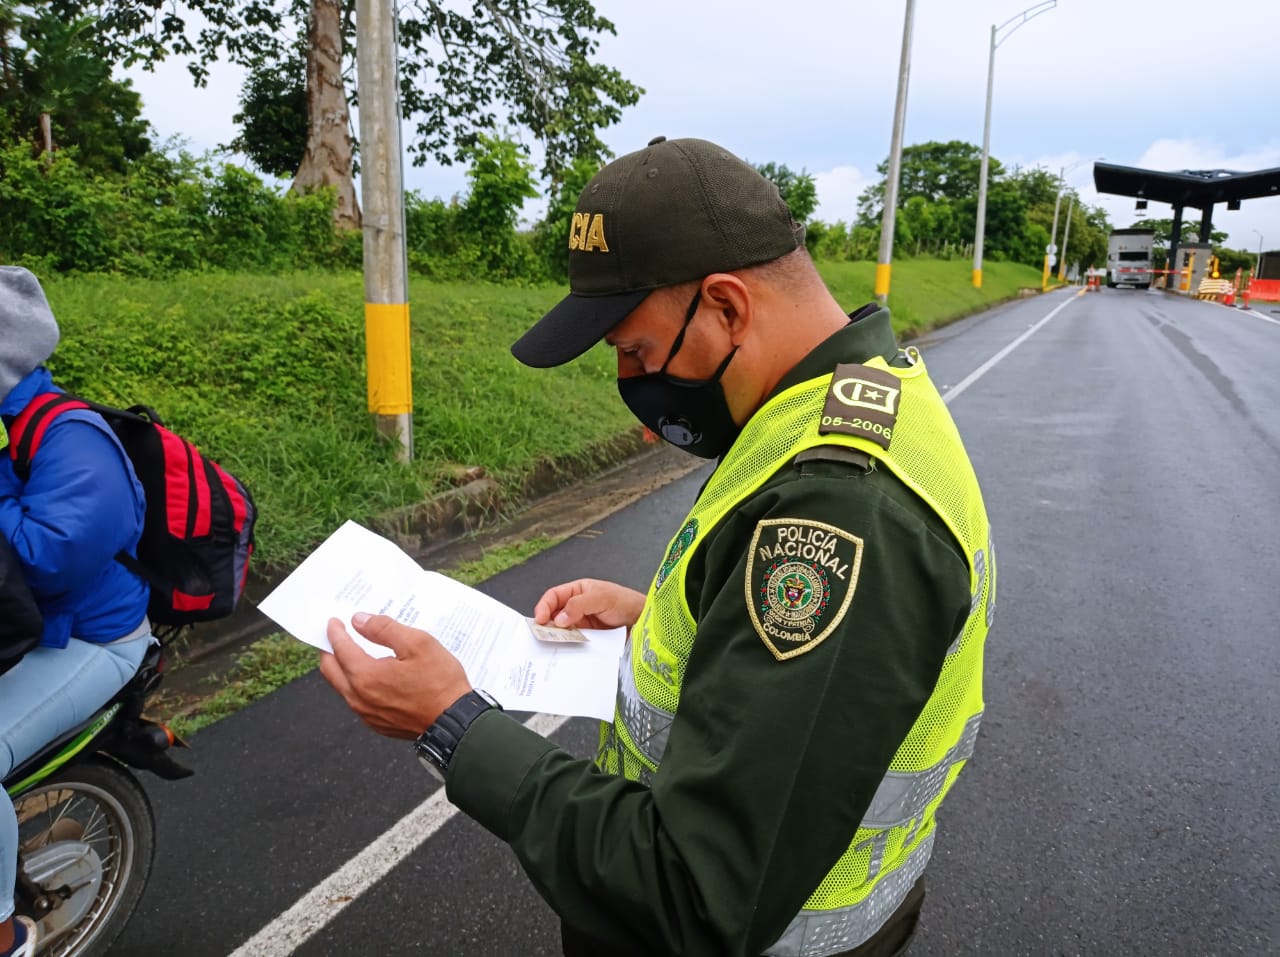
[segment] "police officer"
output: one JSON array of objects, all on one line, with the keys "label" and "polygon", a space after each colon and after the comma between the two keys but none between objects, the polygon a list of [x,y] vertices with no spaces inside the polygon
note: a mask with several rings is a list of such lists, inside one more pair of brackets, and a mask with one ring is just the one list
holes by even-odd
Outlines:
[{"label": "police officer", "polygon": [[356,631],[396,650],[396,658],[369,659],[334,620],[322,672],[366,723],[382,733],[411,738],[444,777],[451,802],[512,846],[536,887],[560,916],[566,955],[890,955],[905,949],[917,924],[938,806],[972,751],[982,711],[982,653],[994,603],[995,570],[982,494],[955,427],[917,352],[898,350],[887,310],[871,305],[847,316],[820,280],[778,190],[743,161],[705,140],[660,138],[604,167],[583,191],[570,227],[570,294],[512,346],[518,360],[538,368],[569,362],[602,339],[617,351],[620,395],[637,417],[667,441],[719,463],[676,532],[646,594],[589,578],[551,588],[534,609],[540,623],[631,628],[620,668],[617,710],[593,761],[579,760],[503,713],[434,639],[381,616],[355,616]]}]

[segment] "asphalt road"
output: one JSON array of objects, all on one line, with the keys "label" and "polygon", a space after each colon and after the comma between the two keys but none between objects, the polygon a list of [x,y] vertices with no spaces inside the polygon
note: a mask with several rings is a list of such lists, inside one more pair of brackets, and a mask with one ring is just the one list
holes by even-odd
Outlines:
[{"label": "asphalt road", "polygon": [[[919,344],[935,381],[945,391],[983,483],[999,559],[998,608],[986,658],[986,711],[977,752],[941,811],[922,931],[911,954],[1263,954],[1280,952],[1280,786],[1280,626],[1280,321],[1149,291],[1106,290],[1082,296],[1062,292],[1010,305],[952,326]],[[503,845],[429,795],[436,789],[404,743],[381,740],[358,724],[315,674],[195,736],[196,777],[179,783],[146,780],[159,817],[158,854],[151,885],[112,957],[432,954],[465,957],[558,955],[558,924]],[[706,468],[674,482],[482,587],[516,608],[529,608],[547,584],[587,574],[644,587],[703,479]],[[553,731],[553,738],[578,754],[591,753],[594,724],[574,720]]]}]

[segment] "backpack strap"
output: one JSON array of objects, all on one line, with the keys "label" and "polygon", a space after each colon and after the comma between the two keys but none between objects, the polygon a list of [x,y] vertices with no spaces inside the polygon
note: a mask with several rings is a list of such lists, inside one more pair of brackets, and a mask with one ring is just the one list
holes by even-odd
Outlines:
[{"label": "backpack strap", "polygon": [[10,431],[9,453],[16,475],[25,483],[29,478],[32,459],[36,453],[49,426],[57,415],[73,409],[87,410],[91,406],[83,400],[67,393],[41,393],[31,400],[21,414],[16,418]]},{"label": "backpack strap", "polygon": [[[24,483],[29,479],[31,463],[48,428],[56,417],[65,411],[80,410],[113,412],[118,411],[82,399],[69,393],[50,392],[37,395],[15,419],[10,432],[9,454],[16,474]],[[138,561],[122,549],[115,557],[118,562],[142,579],[152,583],[154,576],[144,570]],[[150,413],[158,422],[158,416],[146,406],[137,406],[128,411],[136,416]]]}]

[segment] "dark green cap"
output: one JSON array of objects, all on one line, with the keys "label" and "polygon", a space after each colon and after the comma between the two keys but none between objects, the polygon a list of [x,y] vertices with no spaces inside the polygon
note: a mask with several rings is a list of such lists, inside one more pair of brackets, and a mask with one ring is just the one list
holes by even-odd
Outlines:
[{"label": "dark green cap", "polygon": [[804,227],[794,222],[777,186],[736,156],[706,140],[656,138],[641,150],[626,155],[603,167],[582,191],[570,227],[569,279],[571,292],[511,347],[513,355],[528,366],[545,367],[560,365],[581,355],[624,319],[652,290],[772,261],[803,245]]}]

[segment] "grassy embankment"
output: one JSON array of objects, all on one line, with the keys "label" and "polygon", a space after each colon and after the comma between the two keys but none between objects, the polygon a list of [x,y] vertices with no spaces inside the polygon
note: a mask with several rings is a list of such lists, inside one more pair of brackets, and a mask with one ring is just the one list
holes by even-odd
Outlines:
[{"label": "grassy embankment", "polygon": [[[531,474],[550,465],[571,480],[589,475],[613,459],[609,444],[637,426],[616,395],[613,355],[601,346],[577,362],[552,370],[528,370],[509,356],[508,345],[565,292],[562,288],[414,282],[411,288],[415,462],[405,467],[373,433],[366,410],[361,277],[357,274],[248,275],[207,273],[158,282],[95,276],[47,280],[46,288],[64,336],[50,364],[61,382],[93,399],[122,406],[141,401],[156,408],[171,426],[245,481],[259,505],[257,568],[287,569],[346,518],[366,522],[449,489],[459,467],[484,466],[515,507]],[[896,329],[905,337],[1040,285],[1034,268],[989,262],[982,290],[972,289],[967,262],[920,260],[895,264],[891,297]],[[299,643],[274,638],[249,651],[227,705],[230,711],[315,665],[314,653]],[[839,300],[851,309],[872,298],[874,263],[824,263],[819,268]],[[543,542],[485,557],[481,565],[455,573],[476,581],[528,556]],[[218,710],[207,703],[203,724]]]}]

